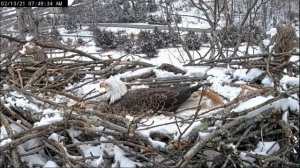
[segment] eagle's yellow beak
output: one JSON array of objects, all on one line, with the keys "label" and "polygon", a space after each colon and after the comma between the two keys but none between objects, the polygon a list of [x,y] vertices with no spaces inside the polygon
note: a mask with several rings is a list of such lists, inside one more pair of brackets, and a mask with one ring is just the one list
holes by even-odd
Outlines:
[{"label": "eagle's yellow beak", "polygon": [[99,85],[100,88],[100,92],[106,92],[106,88],[107,86],[105,82],[100,82]]}]

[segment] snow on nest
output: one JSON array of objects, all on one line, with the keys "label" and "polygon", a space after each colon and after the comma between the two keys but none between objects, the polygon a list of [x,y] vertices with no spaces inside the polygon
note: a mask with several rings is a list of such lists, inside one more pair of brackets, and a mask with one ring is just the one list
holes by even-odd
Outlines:
[{"label": "snow on nest", "polygon": [[[172,135],[174,140],[178,140],[180,133],[178,129],[182,132],[190,125],[188,123],[182,124],[178,127],[175,122],[176,122],[175,118],[168,116],[160,115],[158,116],[154,116],[146,120],[143,120],[145,126],[140,125],[137,129],[137,133],[142,136],[146,137],[152,145],[153,147],[158,148],[162,148],[166,147],[167,144],[163,142],[156,140],[155,140],[150,137],[151,133],[161,133],[165,135]],[[190,127],[182,137],[183,138],[185,138],[193,129],[194,128],[200,125],[200,121],[195,121]]]},{"label": "snow on nest", "polygon": [[43,168],[57,167],[59,167],[54,161],[50,160],[49,160],[44,164]]},{"label": "snow on nest", "polygon": [[263,73],[266,72],[262,70],[257,68],[252,68],[254,69],[239,69],[235,70],[234,74],[233,75],[235,79],[243,80],[248,82],[251,81],[259,76]]},{"label": "snow on nest", "polygon": [[[299,113],[299,109],[300,109],[298,101],[290,97],[288,98],[283,98],[274,102],[270,104],[268,104],[250,112],[245,115],[246,118],[251,118],[261,113],[261,112],[271,108],[280,109],[278,110],[287,111],[289,108],[289,110],[294,111]],[[232,110],[232,112],[241,112],[248,109],[255,107],[265,102],[274,98],[273,96],[263,97],[264,96],[259,96],[254,98],[253,98],[244,102],[240,103],[239,106]]]},{"label": "snow on nest", "polygon": [[155,68],[153,67],[147,67],[145,68],[141,68],[137,70],[133,71],[128,71],[121,74],[115,75],[118,76],[120,78],[125,78],[137,76],[145,74],[150,72]]},{"label": "snow on nest", "polygon": [[207,81],[210,83],[212,83],[211,89],[222,96],[223,96],[229,99],[230,100],[232,100],[237,97],[242,89],[237,87],[232,87],[228,85],[233,79],[232,78],[233,69],[221,68],[212,68],[207,71]]},{"label": "snow on nest", "polygon": [[263,141],[259,141],[256,148],[253,152],[253,153],[262,155],[269,156],[276,152],[280,150],[280,146],[279,146],[278,142],[274,141],[269,142]]},{"label": "snow on nest", "polygon": [[[10,96],[2,97],[1,98],[7,102],[8,102],[8,106],[18,107],[31,112],[32,113],[41,113],[45,115],[54,115],[57,120],[59,120],[61,119],[60,115],[60,111],[49,108],[43,108],[38,105],[31,102],[28,98],[21,94],[16,91],[12,91],[11,93],[10,91]],[[33,98],[37,103],[43,103],[39,101]],[[42,120],[48,121],[47,120],[46,118],[42,118]],[[55,122],[55,121],[56,120],[52,121]],[[50,123],[52,122],[50,121],[49,121]],[[46,123],[49,124],[48,122]]]},{"label": "snow on nest", "polygon": [[183,68],[186,72],[187,73],[183,76],[196,77],[197,77],[201,78],[206,76],[207,72],[209,69],[209,67],[207,66],[187,66]]},{"label": "snow on nest", "polygon": [[298,87],[299,87],[299,81],[300,83],[299,76],[297,77],[290,77],[286,75],[284,75],[280,81],[280,85],[284,88],[283,89],[287,90],[289,86]]},{"label": "snow on nest", "polygon": [[241,111],[255,107],[273,98],[273,96],[264,97],[262,96],[258,96],[256,97],[251,99],[247,101],[240,103],[239,106],[232,110],[234,112],[241,112]]},{"label": "snow on nest", "polygon": [[174,74],[173,72],[169,72],[164,70],[157,69],[153,69],[153,71],[155,74],[156,78],[166,78],[171,77],[182,76],[182,74]]},{"label": "snow on nest", "polygon": [[[83,153],[84,157],[91,157],[95,159],[89,159],[88,161],[92,167],[101,167],[104,161],[103,159],[104,153],[105,152],[110,156],[114,157],[115,162],[113,163],[112,167],[117,167],[118,164],[120,164],[120,167],[136,167],[136,165],[140,165],[139,163],[132,161],[125,156],[126,154],[123,150],[116,146],[111,143],[101,143],[98,145],[94,145],[88,144],[78,145],[80,151]],[[78,143],[81,141],[79,141],[75,138],[74,134],[70,134],[71,138],[72,136],[73,143]],[[109,140],[105,138],[100,136],[99,141],[107,141]],[[110,136],[109,136],[109,138],[114,138]]]},{"label": "snow on nest", "polygon": [[[235,70],[228,68],[213,68],[202,66],[183,66],[183,64],[188,62],[189,60],[183,49],[181,47],[177,48],[158,49],[158,57],[149,59],[145,59],[139,55],[129,55],[121,59],[126,60],[141,61],[153,64],[158,66],[164,63],[171,64],[182,69],[187,73],[183,76],[196,77],[207,77],[207,82],[212,83],[211,89],[221,95],[231,100],[237,97],[242,89],[238,87],[231,87],[229,85],[233,79],[248,82],[261,75],[264,71],[256,68],[252,69],[239,69]],[[171,135],[174,140],[178,139],[179,131],[174,118],[162,115],[152,117],[143,125],[139,125],[136,133],[147,138],[153,147],[162,148],[167,147],[166,143],[156,139],[153,139],[149,136],[154,132]],[[125,156],[125,152],[118,147],[110,143],[102,143],[98,145],[79,145],[79,149],[81,150],[85,157],[89,157],[93,156],[97,158],[90,160],[91,165],[97,167],[101,166],[103,159],[103,152],[106,151],[109,155],[114,156],[116,161],[113,166],[117,166],[118,161],[121,167],[133,167],[139,164],[132,161]],[[35,104],[31,103],[26,97],[16,92],[10,92],[12,96],[0,97],[7,102],[6,106],[14,106],[23,108],[24,110],[40,112],[44,115],[39,122],[34,123],[35,127],[53,123],[62,120],[61,112],[50,108],[44,109]],[[273,107],[285,110],[289,109],[299,112],[299,102],[291,98],[285,98],[275,102],[271,105],[267,105],[261,108],[248,113],[245,117],[252,117],[258,114],[265,109]],[[158,78],[178,76],[182,75],[157,69],[154,67],[146,67],[116,75],[119,79],[141,75],[153,71]],[[83,96],[89,92],[94,91],[88,96],[93,96],[99,93],[95,89],[99,89],[98,82],[91,80],[68,85],[65,90],[71,89],[80,85],[83,85],[72,93],[77,96]],[[256,106],[273,98],[272,96],[267,97],[259,96],[242,103],[231,112],[239,112]],[[29,166],[36,164],[57,165],[54,161],[47,160],[39,155],[30,155],[30,157],[22,157],[22,160],[26,161]],[[285,89],[289,86],[299,86],[299,76],[295,77],[284,76],[280,81],[280,85]],[[114,59],[119,58],[125,54],[124,51],[111,50],[102,54],[101,58],[106,59],[112,58]],[[272,144],[259,142],[254,152],[267,155],[272,152],[266,152]],[[19,146],[18,150],[22,153],[35,146],[40,142],[34,139]],[[94,42],[90,42],[85,46],[79,47],[80,50],[91,52],[97,52]],[[71,137],[74,143],[79,142],[76,138],[82,132],[74,130],[68,130]],[[65,102],[69,99],[59,95],[49,99],[57,103]],[[179,116],[185,118],[191,117],[195,113],[195,109],[182,112]],[[200,126],[202,122],[196,121],[181,138],[186,137],[193,128]],[[262,83],[266,85],[272,85],[272,80],[267,76],[263,78]],[[199,99],[190,99],[186,102],[187,106],[181,108],[189,107],[193,102],[196,106]],[[262,52],[256,47],[249,47],[249,54]],[[62,137],[57,134],[52,134],[49,138],[59,142]],[[6,131],[2,125],[1,130],[0,139],[7,138]],[[200,138],[205,139],[211,132],[198,132]],[[202,56],[208,51],[209,47],[201,47],[199,51]],[[246,46],[240,46],[241,52],[237,53],[242,56],[246,50]],[[11,142],[11,139],[1,140],[0,146]],[[186,123],[179,126],[181,132],[187,128],[188,124]],[[11,125],[12,129],[16,131],[22,131],[22,129],[15,125]],[[190,51],[194,58],[200,57],[195,51]],[[216,123],[210,130],[216,129],[222,123]],[[285,121],[287,120],[287,113],[281,118]],[[149,86],[133,86],[132,89],[143,87]],[[106,141],[108,140],[101,136],[100,141]],[[241,151],[241,157],[248,159]],[[275,145],[274,149],[270,149],[275,151],[279,148]],[[3,89],[8,89],[7,86],[3,86]],[[193,24],[191,19],[189,24]],[[90,82],[83,86],[85,82]],[[150,125],[149,127],[144,125]]]},{"label": "snow on nest", "polygon": [[[12,140],[9,138],[7,138],[8,136],[7,132],[4,126],[1,126],[0,129],[0,137],[1,143],[0,141],[0,146],[2,146],[6,145],[6,144],[11,142]],[[13,123],[11,124],[10,125],[10,126],[12,130],[12,131],[16,132],[20,132],[24,130],[15,124]]]},{"label": "snow on nest", "polygon": [[[267,156],[269,156],[279,151],[280,149],[280,148],[279,144],[275,141],[269,141],[271,142],[263,141],[259,141],[254,151],[250,151],[250,153],[255,154]],[[257,159],[247,156],[247,153],[249,152],[242,152],[244,151],[240,152],[239,156],[241,159],[242,160],[247,161],[251,163],[255,162],[256,160]],[[245,165],[250,166],[250,164],[246,162],[243,162]]]}]

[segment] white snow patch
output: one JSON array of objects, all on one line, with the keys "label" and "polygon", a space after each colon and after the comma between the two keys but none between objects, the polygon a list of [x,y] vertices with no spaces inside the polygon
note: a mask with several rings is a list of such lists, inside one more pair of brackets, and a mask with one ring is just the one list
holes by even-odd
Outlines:
[{"label": "white snow patch", "polygon": [[226,69],[224,68],[211,68],[213,69],[209,69],[207,72],[207,76],[212,76],[217,78],[222,79],[228,78],[227,74],[225,72]]},{"label": "white snow patch", "polygon": [[243,80],[248,82],[251,81],[263,73],[264,73],[264,71],[260,69],[256,68],[254,68],[249,70],[247,69],[239,69],[235,70],[234,74],[233,75],[235,79]]},{"label": "white snow patch", "polygon": [[6,98],[5,100],[12,106],[19,107],[23,109],[24,110],[28,110],[36,112],[42,112],[42,108],[41,110],[37,105],[30,103],[30,101],[24,96],[15,91],[9,93],[14,97],[10,97],[12,96]]},{"label": "white snow patch", "polygon": [[57,165],[54,161],[50,160],[48,160],[43,167],[44,168],[56,168],[61,167]]},{"label": "white snow patch", "polygon": [[210,134],[211,133],[205,132],[199,132],[198,134],[200,139],[205,140]]},{"label": "white snow patch", "polygon": [[43,117],[42,118],[39,122],[34,123],[34,127],[42,126],[44,125],[48,125],[53,123],[58,122],[63,120],[63,117],[58,113],[52,113],[52,115],[49,115],[47,114]]},{"label": "white snow patch", "polygon": [[299,113],[299,102],[296,100],[290,97],[289,98],[281,99],[273,103],[273,107],[275,107],[277,109],[281,109],[283,111],[287,111],[289,108],[291,111],[295,111]]},{"label": "white snow patch", "polygon": [[73,129],[75,128],[71,128],[67,130],[69,131],[68,132],[69,134],[72,138],[77,137],[83,132],[81,131]]},{"label": "white snow patch", "polygon": [[271,28],[270,30],[266,32],[266,34],[270,34],[271,36],[271,37],[275,35],[277,33],[277,29],[275,28]]},{"label": "white snow patch", "polygon": [[269,76],[265,76],[265,78],[260,82],[266,87],[273,87],[274,85],[273,81]]},{"label": "white snow patch", "polygon": [[25,154],[32,149],[40,145],[41,143],[37,138],[33,138],[35,139],[32,139],[18,146],[18,152],[21,154]]},{"label": "white snow patch", "polygon": [[282,116],[282,121],[285,121],[283,122],[288,123],[288,111],[285,111],[283,115]]},{"label": "white snow patch", "polygon": [[272,99],[274,97],[272,96],[265,97],[261,96],[257,96],[257,97],[251,99],[247,101],[240,103],[240,105],[231,111],[236,112],[240,112],[244,110],[249,109],[265,102],[268,100]]},{"label": "white snow patch", "polygon": [[203,153],[205,156],[211,159],[215,158],[221,155],[221,153],[213,150],[204,150]]},{"label": "white snow patch", "polygon": [[[161,133],[167,135],[173,135],[174,140],[177,140],[179,136],[179,131],[177,125],[176,126],[175,121],[176,121],[174,117],[164,116],[165,115],[161,115],[159,116],[155,116],[148,119],[147,120],[144,124],[145,125],[150,125],[151,128],[148,126],[139,126],[137,130],[137,133],[147,138],[152,143],[153,147],[164,147],[167,145],[163,142],[157,141],[158,140],[153,140],[150,136],[150,134],[155,132],[157,133]],[[200,125],[200,121],[198,121],[193,123],[182,137],[183,138],[185,138],[193,129],[194,128]],[[189,124],[181,124],[179,128],[182,133],[186,128],[187,128]],[[167,124],[165,123],[169,123],[167,126],[162,124]],[[177,122],[181,123],[180,120]],[[174,122],[174,123],[170,123],[173,122]]]},{"label": "white snow patch", "polygon": [[223,122],[222,120],[216,120],[215,124],[213,125],[220,127],[222,126]]},{"label": "white snow patch", "polygon": [[288,89],[288,86],[293,86],[295,87],[299,86],[299,81],[300,83],[299,76],[297,77],[290,77],[286,75],[284,75],[280,81],[280,85],[286,90]]},{"label": "white snow patch", "polygon": [[[248,161],[252,163],[257,159],[247,156],[246,157],[247,153],[243,152],[240,152],[239,157],[243,160]],[[244,162],[244,164],[251,166],[249,164]]]},{"label": "white snow patch", "polygon": [[218,81],[220,80],[213,78],[215,79],[210,80],[211,83],[213,83],[211,87],[212,90],[223,96],[228,98],[230,101],[236,98],[240,93],[242,89],[238,87],[233,87],[226,85],[222,85],[221,81]]},{"label": "white snow patch", "polygon": [[253,152],[254,153],[262,155],[269,156],[276,152],[280,150],[280,146],[279,145],[276,141],[272,141],[268,142],[259,141],[256,148]]},{"label": "white snow patch", "polygon": [[116,75],[117,76],[120,78],[125,78],[137,76],[145,74],[151,72],[153,69],[153,67],[146,67],[148,68],[143,68],[133,71],[128,71],[124,73]]},{"label": "white snow patch", "polygon": [[114,151],[115,157],[114,157],[116,162],[111,166],[113,167],[117,167],[118,165],[118,161],[120,165],[120,167],[136,167],[137,163],[132,161],[133,160],[131,160],[124,156],[125,154],[125,152],[117,146],[114,146]]},{"label": "white snow patch", "polygon": [[[101,149],[100,145],[96,145],[84,144],[85,145],[80,145],[78,146],[82,152],[85,158],[86,157],[90,157],[91,155],[97,157],[97,156],[101,156],[103,153],[102,149],[101,151],[100,149]],[[81,141],[75,140],[74,139],[74,143],[77,143]]]},{"label": "white snow patch", "polygon": [[179,76],[181,75],[177,75],[172,72],[170,72],[163,70],[157,69],[153,69],[154,74],[155,72],[156,78],[165,78]]},{"label": "white snow patch", "polygon": [[[289,109],[292,111],[295,111],[299,113],[299,102],[297,100],[293,100],[295,99],[288,97],[290,98],[284,98],[276,101],[270,104],[268,104],[260,108],[250,112],[246,114],[245,118],[251,118],[261,113],[261,112],[269,109],[272,108],[279,110],[286,111]],[[269,96],[265,99],[271,99],[271,96]],[[263,99],[262,101],[264,101]],[[250,104],[249,105],[250,107]]]},{"label": "white snow patch", "polygon": [[8,138],[9,139],[4,139],[4,141],[1,137],[0,140],[1,138],[0,146],[4,146],[9,143],[12,142],[12,139]]},{"label": "white snow patch", "polygon": [[32,154],[32,155],[21,157],[21,161],[27,163],[25,164],[29,167],[34,167],[33,165],[37,166],[38,165],[42,166],[45,165],[45,164],[47,160],[39,154]]},{"label": "white snow patch", "polygon": [[[4,126],[1,126],[0,131],[0,146],[3,146],[7,144],[8,143],[12,142],[12,139],[6,137],[8,137],[8,136],[7,132]],[[18,133],[23,131],[24,130],[15,124],[13,123],[11,124],[10,125],[10,126],[13,132],[17,132]]]},{"label": "white snow patch", "polygon": [[203,66],[188,66],[184,67],[184,68],[186,72],[187,73],[183,76],[195,77],[199,77],[200,78],[205,77],[207,72],[209,69],[209,67]]},{"label": "white snow patch", "polygon": [[264,39],[263,41],[263,45],[266,46],[268,46],[270,44],[270,40],[268,39]]}]

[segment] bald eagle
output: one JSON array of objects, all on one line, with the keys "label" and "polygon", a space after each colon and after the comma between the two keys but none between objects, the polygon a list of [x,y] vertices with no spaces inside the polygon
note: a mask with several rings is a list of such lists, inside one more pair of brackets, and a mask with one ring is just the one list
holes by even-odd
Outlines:
[{"label": "bald eagle", "polygon": [[190,97],[192,93],[200,88],[199,84],[195,86],[189,87],[191,86],[183,86],[154,88],[147,88],[131,90],[127,90],[126,86],[119,78],[115,77],[111,77],[107,80],[99,82],[99,87],[101,92],[106,92],[106,97],[108,102],[111,106],[116,107],[121,110],[126,112],[135,114],[141,112],[146,112],[153,111],[151,112],[164,111],[175,112],[182,103]]}]

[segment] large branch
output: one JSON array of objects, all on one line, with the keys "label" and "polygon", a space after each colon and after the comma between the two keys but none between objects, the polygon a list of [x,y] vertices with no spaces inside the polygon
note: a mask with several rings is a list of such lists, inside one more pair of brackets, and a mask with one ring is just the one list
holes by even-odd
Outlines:
[{"label": "large branch", "polygon": [[[34,41],[35,44],[41,47],[48,48],[50,48],[62,50],[70,52],[73,52],[78,54],[82,56],[85,56],[93,60],[102,60],[92,55],[87,53],[80,50],[78,50],[74,48],[70,48],[69,46],[65,46],[61,44],[48,44],[37,41]],[[31,41],[22,40],[11,36],[0,34],[0,38],[5,38],[12,41],[18,42],[24,44]]]}]

